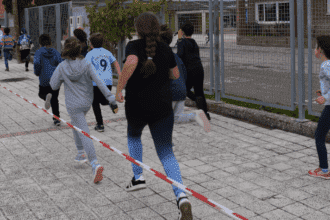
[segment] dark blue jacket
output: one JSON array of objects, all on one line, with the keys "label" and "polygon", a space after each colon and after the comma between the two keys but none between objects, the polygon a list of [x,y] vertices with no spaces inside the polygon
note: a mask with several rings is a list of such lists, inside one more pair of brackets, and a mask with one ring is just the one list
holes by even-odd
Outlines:
[{"label": "dark blue jacket", "polygon": [[56,49],[52,48],[41,47],[39,50],[37,50],[34,56],[34,71],[35,75],[39,76],[40,87],[41,86],[50,86],[49,82],[57,66],[63,61],[60,54]]},{"label": "dark blue jacket", "polygon": [[187,72],[185,67],[182,61],[177,54],[174,54],[179,71],[180,75],[178,79],[174,80],[171,80],[172,102],[173,101],[182,101],[186,99],[187,92],[186,89]]}]

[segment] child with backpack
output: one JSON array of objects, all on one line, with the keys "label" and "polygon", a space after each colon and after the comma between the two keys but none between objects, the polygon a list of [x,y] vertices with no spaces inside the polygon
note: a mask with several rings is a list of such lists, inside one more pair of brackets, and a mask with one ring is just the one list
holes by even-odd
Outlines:
[{"label": "child with backpack", "polygon": [[8,60],[11,61],[13,56],[13,50],[16,46],[16,44],[15,39],[9,34],[10,32],[10,30],[7,26],[4,30],[4,34],[5,33],[3,36],[0,44],[3,49],[5,61],[6,70],[4,71],[9,71],[9,67]]},{"label": "child with backpack", "polygon": [[[39,77],[39,94],[38,94],[41,99],[45,100],[45,109],[52,107],[52,113],[58,117],[60,117],[59,108],[59,104],[58,100],[59,90],[53,90],[50,85],[50,80],[56,68],[62,61],[60,54],[56,49],[50,48],[51,44],[51,37],[47,34],[42,34],[39,38],[39,43],[41,46],[41,48],[35,52],[34,59],[34,74]],[[55,118],[53,118],[54,123],[56,126],[60,126],[60,121]]]},{"label": "child with backpack", "polygon": [[[77,127],[87,133],[90,133],[85,116],[90,109],[93,101],[93,80],[97,85],[103,94],[109,102],[113,112],[117,113],[118,109],[116,102],[115,97],[105,85],[96,73],[94,66],[81,55],[81,47],[79,41],[74,37],[70,37],[65,41],[64,48],[62,55],[65,60],[56,69],[50,81],[51,89],[58,90],[63,82],[64,83],[65,95],[65,101],[68,112],[72,120],[71,124]],[[79,132],[73,129],[73,132],[76,146],[78,153],[75,159],[76,162],[83,163],[87,161],[84,154],[84,149],[87,154],[88,159],[92,167],[93,182],[96,183],[103,179],[102,173],[104,168],[98,163],[94,147],[92,140]]]},{"label": "child with backpack", "polygon": [[330,116],[330,83],[329,85],[330,77],[330,51],[329,46],[330,40],[330,36],[320,36],[316,38],[317,42],[315,53],[316,58],[322,60],[319,77],[320,79],[320,85],[321,89],[316,92],[319,97],[315,100],[320,104],[325,104],[325,107],[322,112],[318,122],[317,128],[315,132],[315,139],[317,151],[319,159],[319,168],[314,170],[309,170],[309,175],[326,179],[330,179],[330,173],[328,169],[328,157],[327,150],[325,144],[325,139],[327,134],[330,129],[330,122],[329,124]]},{"label": "child with backpack", "polygon": [[28,67],[30,60],[30,50],[32,43],[31,38],[27,33],[24,27],[23,29],[22,27],[21,32],[21,36],[19,37],[18,44],[16,45],[20,46],[21,60],[26,63],[25,64],[26,71],[30,71],[28,69]]},{"label": "child with backpack", "polygon": [[[118,74],[121,75],[120,66],[111,52],[107,50],[102,47],[104,39],[100,33],[95,33],[90,36],[90,41],[93,48],[90,52],[88,52],[86,56],[86,60],[92,63],[95,69],[98,76],[106,85],[111,92],[113,80],[111,64],[115,65]],[[96,83],[93,81],[93,86],[94,98],[92,106],[94,114],[96,118],[97,124],[95,128],[96,131],[103,132],[104,130],[103,120],[100,105],[107,105],[109,104],[107,100],[99,89]]]},{"label": "child with backpack", "polygon": [[[206,132],[210,132],[210,122],[206,119],[206,115],[202,110],[198,110],[194,113],[187,114],[183,114],[185,99],[186,101],[186,93],[187,95],[186,86],[187,74],[186,69],[183,63],[176,53],[174,54],[178,68],[179,68],[180,76],[178,79],[171,79],[172,100],[174,115],[174,122],[188,122],[194,120],[203,127]],[[171,44],[173,37],[171,29],[166,26],[168,25],[162,25],[160,35],[162,41],[169,45]]]}]

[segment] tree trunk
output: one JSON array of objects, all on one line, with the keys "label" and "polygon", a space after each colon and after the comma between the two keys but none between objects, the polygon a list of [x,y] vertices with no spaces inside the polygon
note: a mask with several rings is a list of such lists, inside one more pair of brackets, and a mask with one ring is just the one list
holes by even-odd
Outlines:
[{"label": "tree trunk", "polygon": [[[14,23],[14,27],[16,35],[14,37],[16,42],[18,41],[20,34],[19,28],[19,24],[18,7],[17,0],[12,0],[13,9]],[[19,52],[19,48],[17,45],[15,50],[14,48],[14,51],[16,51],[16,55],[18,63],[21,63],[21,57]]]}]

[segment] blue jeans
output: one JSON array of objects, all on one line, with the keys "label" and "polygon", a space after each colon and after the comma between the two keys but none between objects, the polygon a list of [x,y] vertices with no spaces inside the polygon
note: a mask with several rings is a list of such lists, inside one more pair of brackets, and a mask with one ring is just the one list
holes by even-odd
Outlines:
[{"label": "blue jeans", "polygon": [[[174,120],[174,116],[173,112],[168,116],[158,119],[134,118],[127,115],[127,107],[126,110],[126,115],[128,123],[128,145],[130,156],[136,160],[142,162],[142,146],[141,139],[142,131],[148,123],[150,130],[156,149],[159,158],[163,166],[167,176],[172,179],[182,184],[183,184],[180,170],[179,165],[173,153],[172,144],[172,137]],[[134,175],[136,179],[142,174],[143,170],[141,167],[136,165],[132,163],[133,171]],[[181,192],[185,192],[172,184],[172,186],[176,198]]]},{"label": "blue jeans", "polygon": [[315,134],[315,138],[317,151],[320,163],[320,168],[324,169],[328,169],[327,149],[326,148],[325,143],[325,139],[327,134],[330,129],[330,105],[326,105],[321,114]]},{"label": "blue jeans", "polygon": [[8,59],[9,61],[12,60],[12,56],[10,52],[11,51],[13,50],[11,49],[4,49],[4,55],[5,61],[5,65],[7,69],[9,68],[8,63]]}]

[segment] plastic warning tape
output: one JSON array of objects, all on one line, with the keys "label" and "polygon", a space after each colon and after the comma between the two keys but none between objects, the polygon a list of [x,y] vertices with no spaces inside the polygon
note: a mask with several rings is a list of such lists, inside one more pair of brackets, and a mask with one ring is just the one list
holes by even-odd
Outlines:
[{"label": "plastic warning tape", "polygon": [[95,137],[74,126],[62,119],[49,112],[43,108],[30,101],[8,89],[6,87],[2,87],[5,89],[26,101],[27,102],[35,106],[35,107],[40,109],[46,113],[51,115],[55,118],[62,121],[72,128],[78,131],[83,134],[89,138],[97,141],[110,150],[115,152],[126,159],[127,160],[145,169],[161,179],[183,190],[187,193],[204,202],[218,210],[222,212],[235,219],[245,220],[249,220],[248,219],[242,216],[219,204],[214,201],[209,199],[202,195],[192,190],[170,178],[159,172],[153,169],[139,161],[138,161],[124,153],[113,147],[111,147],[107,144],[101,141]]}]

